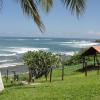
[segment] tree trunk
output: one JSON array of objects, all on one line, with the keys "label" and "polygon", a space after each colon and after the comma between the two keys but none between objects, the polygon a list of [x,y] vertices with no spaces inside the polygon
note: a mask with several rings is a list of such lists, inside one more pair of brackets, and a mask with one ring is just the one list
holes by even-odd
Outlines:
[{"label": "tree trunk", "polygon": [[85,62],[85,76],[87,76],[87,62]]},{"label": "tree trunk", "polygon": [[83,58],[83,71],[84,73],[85,65],[85,58]]},{"label": "tree trunk", "polygon": [[8,70],[7,68],[6,80],[7,83],[8,80]]},{"label": "tree trunk", "polygon": [[29,70],[29,78],[28,82],[30,83],[32,79],[32,73],[30,67]]},{"label": "tree trunk", "polygon": [[64,80],[64,66],[62,66],[62,80]]},{"label": "tree trunk", "polygon": [[47,82],[47,75],[45,75],[46,80]]},{"label": "tree trunk", "polygon": [[94,56],[94,68],[95,66],[95,54]]},{"label": "tree trunk", "polygon": [[52,69],[51,67],[50,74],[50,83],[52,80]]}]

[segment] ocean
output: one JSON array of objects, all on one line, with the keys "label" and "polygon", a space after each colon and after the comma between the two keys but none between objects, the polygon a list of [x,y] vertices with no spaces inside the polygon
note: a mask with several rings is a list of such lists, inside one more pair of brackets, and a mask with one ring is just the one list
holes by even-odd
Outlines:
[{"label": "ocean", "polygon": [[30,51],[35,51],[40,50],[49,51],[53,53],[63,54],[72,56],[73,54],[78,52],[81,48],[84,48],[89,47],[93,45],[99,45],[99,43],[96,43],[94,39],[82,39],[66,38],[47,38],[31,37],[0,37],[0,68],[3,69],[1,68],[6,68],[6,69],[11,67],[15,68],[19,66],[19,69],[17,70],[20,70],[20,66],[23,66],[22,56],[25,52]]}]

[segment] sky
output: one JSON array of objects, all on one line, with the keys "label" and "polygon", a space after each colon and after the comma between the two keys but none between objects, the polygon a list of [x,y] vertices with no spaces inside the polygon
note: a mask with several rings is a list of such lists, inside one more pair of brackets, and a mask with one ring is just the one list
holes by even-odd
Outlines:
[{"label": "sky", "polygon": [[0,36],[9,36],[26,37],[58,37],[75,38],[100,38],[100,0],[87,0],[87,6],[85,12],[79,19],[74,15],[72,15],[70,11],[64,7],[64,6],[61,2],[61,0],[54,0],[54,5],[53,7],[47,15],[41,8],[39,8],[39,12],[41,16],[41,18],[46,28],[44,33],[41,33],[37,26],[34,22],[34,20],[24,15],[21,8],[16,2],[15,0],[4,0],[3,6],[1,11],[0,12]]}]

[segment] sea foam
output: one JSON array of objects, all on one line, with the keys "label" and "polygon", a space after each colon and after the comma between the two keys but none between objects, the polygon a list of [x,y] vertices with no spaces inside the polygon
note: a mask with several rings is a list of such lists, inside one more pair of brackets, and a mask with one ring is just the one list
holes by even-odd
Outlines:
[{"label": "sea foam", "polygon": [[20,66],[25,64],[21,63],[3,63],[5,64],[0,64],[0,68],[11,67]]},{"label": "sea foam", "polygon": [[71,47],[80,48],[84,48],[89,47],[94,45],[98,45],[99,43],[92,42],[88,41],[71,41],[67,42],[60,42],[59,46],[60,45],[63,45]]},{"label": "sea foam", "polygon": [[7,51],[19,54],[27,53],[25,52],[29,51],[37,51],[41,50],[46,51],[50,49],[48,48],[34,48],[22,47],[8,47],[10,48],[5,51]]},{"label": "sea foam", "polygon": [[13,53],[9,54],[0,54],[0,56],[8,57],[9,56],[15,56],[16,54],[17,53]]}]

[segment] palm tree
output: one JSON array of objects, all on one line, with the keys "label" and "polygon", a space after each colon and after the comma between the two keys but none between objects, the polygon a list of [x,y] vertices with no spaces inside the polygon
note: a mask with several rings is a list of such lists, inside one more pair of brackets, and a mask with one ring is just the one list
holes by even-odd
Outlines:
[{"label": "palm tree", "polygon": [[[41,18],[38,11],[39,11],[38,7],[41,6],[46,13],[48,13],[50,9],[53,5],[54,0],[15,0],[19,3],[17,4],[20,4],[24,13],[30,17],[32,17],[34,21],[37,25],[39,27],[40,31],[44,31],[44,29],[45,29],[43,24],[41,20]],[[61,1],[64,5],[66,8],[70,9],[70,10],[72,14],[76,14],[78,16],[82,14],[85,8],[86,0],[61,0]],[[3,0],[0,0],[0,11],[2,7]],[[2,80],[1,81],[2,83]]]},{"label": "palm tree", "polygon": [[[28,16],[33,18],[34,21],[37,25],[40,30],[40,31],[44,31],[45,28],[41,20],[41,18],[39,14],[39,7],[40,5],[47,14],[52,6],[53,6],[54,0],[15,0],[19,3],[17,4],[20,4],[22,9],[24,13],[24,14],[28,15]],[[76,14],[79,18],[79,14],[80,16],[84,11],[86,3],[86,0],[61,0],[61,1],[64,5],[64,6],[70,10],[72,14]],[[2,8],[2,6],[3,0],[0,0],[0,8]]]}]

